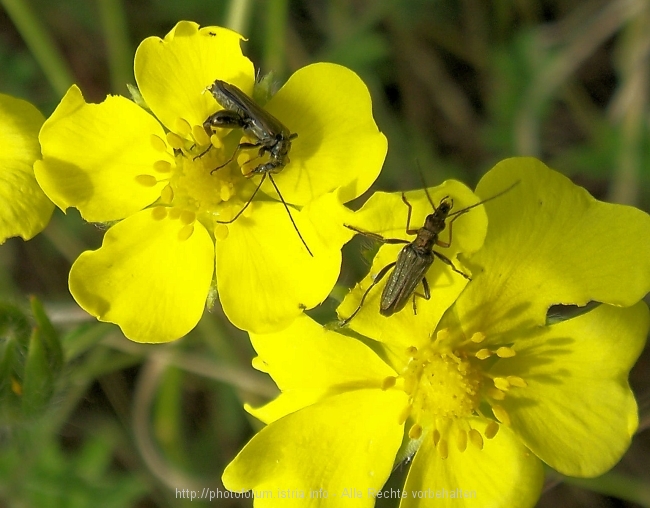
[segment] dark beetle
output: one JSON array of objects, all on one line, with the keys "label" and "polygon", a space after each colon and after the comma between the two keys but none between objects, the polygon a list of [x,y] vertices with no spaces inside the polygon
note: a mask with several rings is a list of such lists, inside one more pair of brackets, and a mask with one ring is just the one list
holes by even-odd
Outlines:
[{"label": "dark beetle", "polygon": [[257,139],[257,143],[240,143],[230,159],[218,169],[228,164],[239,150],[259,147],[259,156],[269,153],[269,162],[258,166],[250,172],[254,174],[266,174],[270,172],[278,172],[290,161],[288,155],[291,148],[291,141],[297,137],[297,133],[292,133],[280,121],[257,104],[247,95],[234,85],[216,79],[208,88],[216,100],[224,109],[209,116],[203,124],[204,129],[210,136],[213,128],[241,128],[248,137]]},{"label": "dark beetle", "polygon": [[297,137],[297,133],[292,133],[280,121],[257,104],[252,99],[236,86],[217,79],[213,84],[208,87],[218,104],[224,108],[209,116],[202,125],[209,136],[215,128],[241,128],[246,136],[258,140],[254,143],[240,143],[228,161],[211,171],[217,171],[231,162],[239,151],[243,149],[259,148],[258,157],[269,154],[269,161],[259,165],[245,175],[251,177],[257,174],[261,174],[262,178],[250,198],[240,211],[230,221],[215,221],[224,224],[232,223],[246,210],[268,176],[288,214],[294,228],[309,254],[313,255],[297,227],[289,208],[281,194],[271,174],[278,173],[290,162],[288,155],[291,148],[291,141]]},{"label": "dark beetle", "polygon": [[[435,245],[446,248],[452,244],[452,224],[459,217],[474,208],[500,196],[517,185],[518,181],[508,188],[489,198],[452,213],[453,201],[448,195],[442,199],[436,208],[425,186],[424,190],[434,211],[426,217],[423,227],[416,229],[410,229],[412,207],[402,192],[402,199],[408,208],[406,233],[417,237],[411,242],[401,239],[388,239],[376,234],[367,232],[346,224],[347,228],[386,244],[406,244],[399,254],[397,260],[383,267],[364,293],[356,310],[347,318],[341,321],[341,326],[347,324],[360,310],[370,290],[384,278],[389,270],[393,269],[382,292],[380,303],[380,314],[390,316],[403,309],[411,296],[413,296],[413,309],[416,314],[415,291],[421,281],[425,299],[430,299],[430,288],[425,275],[436,257],[450,266],[452,270],[470,281],[469,276],[456,268],[450,259],[433,249]],[[438,239],[439,234],[445,229],[447,219],[453,217],[449,223],[449,242],[444,242]]]}]

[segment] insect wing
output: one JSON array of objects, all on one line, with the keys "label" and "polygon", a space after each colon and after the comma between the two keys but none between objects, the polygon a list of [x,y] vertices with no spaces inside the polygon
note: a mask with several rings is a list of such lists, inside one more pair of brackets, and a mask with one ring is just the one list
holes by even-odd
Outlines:
[{"label": "insect wing", "polygon": [[288,130],[282,123],[256,103],[255,101],[234,85],[218,80],[209,88],[216,101],[224,108],[238,113],[239,115],[248,119],[246,129],[258,139],[264,143],[280,134],[291,136]]},{"label": "insect wing", "polygon": [[385,316],[389,316],[403,309],[404,307],[433,262],[434,256],[429,253],[424,255],[416,252],[413,246],[409,244],[400,251],[395,267],[387,281],[381,296],[380,309],[380,313]]},{"label": "insect wing", "polygon": [[208,88],[219,105],[223,107],[226,110],[232,111],[237,113],[241,116],[248,116],[249,111],[247,107],[249,100],[248,96],[236,86],[230,84],[220,80],[217,80]]}]

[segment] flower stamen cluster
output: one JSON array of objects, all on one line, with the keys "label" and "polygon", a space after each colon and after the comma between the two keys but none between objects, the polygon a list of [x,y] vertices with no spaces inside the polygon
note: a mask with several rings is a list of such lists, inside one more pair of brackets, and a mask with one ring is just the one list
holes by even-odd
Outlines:
[{"label": "flower stamen cluster", "polygon": [[[441,458],[447,458],[449,442],[455,442],[459,451],[464,452],[469,442],[479,450],[483,448],[483,436],[488,439],[494,438],[498,431],[499,423],[510,425],[509,415],[499,402],[505,399],[507,392],[512,388],[523,388],[527,386],[525,380],[518,376],[492,376],[483,360],[493,355],[501,359],[513,358],[516,354],[512,347],[502,346],[493,351],[483,348],[475,351],[475,346],[484,341],[486,336],[480,332],[453,348],[449,345],[450,332],[445,328],[437,331],[434,339],[424,347],[410,346],[405,352],[408,359],[399,376],[386,378],[381,386],[385,390],[394,387],[408,394],[408,403],[401,412],[397,422],[401,425],[410,422],[408,437],[413,440],[419,440],[425,432],[433,433],[433,441]],[[476,416],[485,418],[481,409],[481,403],[488,403],[494,416],[489,422],[482,435],[480,431],[470,426],[468,419]]]},{"label": "flower stamen cluster", "polygon": [[[248,188],[240,174],[233,174],[229,165],[224,165],[228,160],[225,138],[230,131],[216,132],[209,136],[201,125],[190,126],[187,120],[180,118],[175,121],[176,132],[167,132],[165,141],[156,135],[152,135],[152,146],[168,157],[154,162],[153,167],[159,178],[146,174],[137,176],[136,181],[146,187],[152,187],[162,182],[168,182],[162,190],[159,203],[163,206],[180,208],[183,213],[190,212],[218,239],[223,240],[228,236],[228,227],[223,223],[231,220],[245,205],[249,197],[243,196],[242,188]],[[253,211],[253,202],[243,212],[243,217],[250,217]]]}]

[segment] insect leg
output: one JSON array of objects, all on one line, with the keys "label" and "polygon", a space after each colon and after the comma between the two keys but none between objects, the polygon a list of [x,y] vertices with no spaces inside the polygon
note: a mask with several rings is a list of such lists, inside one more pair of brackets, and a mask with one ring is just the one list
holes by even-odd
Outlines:
[{"label": "insect leg", "polygon": [[234,160],[235,156],[240,150],[254,148],[260,146],[260,143],[239,143],[232,155],[225,163],[210,171],[211,174],[220,169],[224,167]]},{"label": "insect leg", "polygon": [[[411,214],[413,211],[413,206],[408,201],[408,199],[406,199],[406,195],[402,191],[402,200],[409,210],[406,216],[406,232],[410,235],[418,235],[418,229],[411,229]],[[434,208],[435,211],[435,205]]]},{"label": "insect leg", "polygon": [[208,148],[206,149],[198,155],[193,158],[193,161],[197,161],[196,160],[201,158],[210,151],[213,147],[214,146],[210,143],[208,146]]},{"label": "insect leg", "polygon": [[375,233],[368,232],[351,225],[344,224],[344,228],[345,227],[365,236],[371,238],[376,241],[383,243],[390,244],[408,244],[412,242],[406,240],[398,239],[385,238]]},{"label": "insect leg", "polygon": [[422,281],[424,292],[424,298],[427,300],[429,300],[431,295],[430,294],[430,290],[428,282],[426,278],[427,277],[423,277]]},{"label": "insect leg", "polygon": [[313,257],[313,254],[306,243],[299,230],[292,216],[289,208],[282,196],[271,174],[272,173],[263,173],[265,178],[267,174],[270,180],[277,193],[289,216],[293,226],[297,233],[300,239],[310,255]]},{"label": "insect leg", "polygon": [[472,279],[467,275],[461,271],[457,269],[451,260],[442,254],[433,250],[432,249],[433,254],[438,258],[445,263],[450,266],[453,271],[459,274],[468,280]]},{"label": "insect leg", "polygon": [[[232,129],[237,128],[243,128],[246,123],[246,119],[236,112],[227,110],[221,110],[209,116],[202,125],[206,133],[210,136],[213,134],[213,128],[228,128]],[[207,149],[193,158],[194,161],[202,157],[209,152],[213,146],[211,142]]]},{"label": "insect leg", "polygon": [[215,222],[222,224],[228,224],[232,223],[239,218],[248,207],[261,187],[268,173],[264,173],[260,182],[251,196],[247,202],[244,206],[235,216],[235,217],[230,220],[226,221],[222,221],[216,220]]},{"label": "insect leg", "polygon": [[402,200],[406,205],[408,208],[406,233],[412,235],[416,235],[418,230],[416,229],[411,229],[410,227],[410,223],[412,212],[412,206],[408,201],[404,193],[401,194]]},{"label": "insect leg", "polygon": [[451,219],[447,225],[448,227],[449,234],[449,238],[447,242],[438,239],[435,243],[439,246],[445,248],[451,247],[450,246],[452,241],[452,235],[453,223],[456,219],[462,215],[461,213],[460,215],[456,215],[453,219]]},{"label": "insect leg", "polygon": [[422,277],[422,282],[424,293],[423,295],[418,294],[420,293],[414,292],[413,295],[413,303],[412,301],[414,315],[417,315],[416,303],[415,299],[416,295],[422,297],[427,300],[429,300],[431,295],[430,294],[430,288],[427,280],[426,277]]},{"label": "insect leg", "polygon": [[371,289],[381,281],[390,269],[392,269],[396,264],[396,262],[392,262],[381,269],[370,285],[364,293],[356,310],[347,318],[341,321],[340,325],[341,327],[347,325],[356,315],[360,310],[365,300]]}]

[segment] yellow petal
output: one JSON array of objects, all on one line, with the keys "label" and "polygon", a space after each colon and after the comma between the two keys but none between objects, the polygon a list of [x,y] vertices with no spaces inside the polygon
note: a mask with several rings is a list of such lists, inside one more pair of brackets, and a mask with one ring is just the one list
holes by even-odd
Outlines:
[{"label": "yellow petal", "polygon": [[312,223],[323,240],[328,242],[333,245],[339,245],[339,249],[354,236],[355,232],[345,227],[344,224],[351,224],[354,220],[354,213],[350,209],[343,205],[342,199],[337,190],[332,192],[325,194],[307,204],[302,210]]},{"label": "yellow petal", "polygon": [[482,321],[482,331],[488,334],[514,328],[524,322],[541,324],[545,322],[547,309],[555,303],[583,305],[593,300],[622,306],[632,305],[650,291],[650,216],[636,208],[599,202],[560,174],[549,169],[538,160],[530,158],[513,158],[501,162],[483,177],[477,188],[477,194],[484,198],[499,192],[517,180],[521,183],[509,192],[485,205],[490,227],[483,249],[471,258],[480,270],[459,301],[462,314]]},{"label": "yellow petal", "polygon": [[254,70],[252,62],[242,55],[240,44],[242,36],[228,29],[212,26],[201,28],[194,22],[180,21],[163,40],[157,37],[150,37],[144,40],[137,49],[135,60],[135,76],[141,93],[147,104],[164,125],[171,131],[176,131],[176,119],[185,119],[191,125],[202,125],[208,115],[216,111],[219,107],[213,97],[204,90],[218,78],[236,85],[247,93],[251,93],[254,83]]},{"label": "yellow petal", "polygon": [[[363,81],[352,71],[342,66],[328,63],[318,63],[299,69],[266,105],[267,110],[298,136],[293,142],[289,156],[291,163],[275,177],[287,202],[302,206],[320,195],[341,187],[341,201],[347,202],[359,196],[366,191],[379,175],[387,150],[387,141],[374,122],[370,95]],[[269,185],[264,192],[270,193]]]},{"label": "yellow petal", "polygon": [[[464,277],[452,271],[451,267],[436,257],[426,274],[431,296],[429,300],[424,299],[424,290],[421,281],[416,289],[415,305],[417,314],[414,314],[412,296],[402,310],[389,317],[380,316],[379,311],[382,292],[393,271],[389,270],[379,283],[369,292],[359,312],[349,323],[350,328],[368,337],[404,348],[426,342],[446,309],[455,301],[468,283]],[[406,233],[408,208],[403,201],[400,193],[379,193],[374,194],[350,221],[351,225],[368,232],[375,233],[385,238],[396,238],[411,242],[416,238]],[[486,235],[487,221],[484,208],[480,206],[459,216],[452,226],[451,246],[447,248],[435,246],[434,250],[452,261],[457,269],[468,275],[472,275],[471,269],[458,259],[459,254],[471,254],[480,248]],[[375,257],[369,274],[349,294],[337,310],[339,317],[347,318],[356,310],[363,295],[382,269],[397,260],[399,253],[405,245],[383,245]],[[452,213],[477,203],[478,199],[469,188],[457,181],[447,181],[439,186],[427,190],[436,208],[444,196],[451,196],[454,201]],[[409,229],[419,229],[424,225],[425,217],[434,211],[424,191],[410,191],[404,195],[413,208]],[[449,242],[449,225],[439,236],[440,241]]]},{"label": "yellow petal", "polygon": [[[399,508],[428,508],[432,506],[453,508],[477,507],[509,508],[513,507],[522,508],[535,506],[541,491],[544,475],[541,463],[517,438],[515,434],[506,427],[502,426],[494,439],[485,440],[482,449],[469,445],[462,453],[454,444],[448,445],[448,457],[443,460],[433,444],[432,432],[426,436],[415,457],[407,478],[405,489],[408,497],[402,500]],[[477,419],[470,419],[471,426],[483,433],[487,422]]]},{"label": "yellow petal", "polygon": [[44,120],[42,115],[31,103],[0,93],[0,143],[3,148],[0,154],[0,201],[2,205],[0,212],[0,245],[9,237],[20,236],[26,241],[43,230],[48,223],[54,207],[38,185],[34,176],[33,163],[41,157],[38,133]]},{"label": "yellow petal", "polygon": [[158,122],[149,114],[132,102],[122,97],[110,96],[101,104],[86,104],[80,90],[73,84],[52,115],[44,124],[40,134],[43,157],[34,167],[37,180],[50,199],[63,210],[72,207],[78,208],[85,220],[100,222],[118,220],[142,209],[157,199],[166,182],[161,181],[151,186],[141,184],[142,174],[155,179],[160,176],[154,169],[154,164],[161,159],[170,159],[169,155],[160,152],[152,144],[152,136],[165,139],[164,131]]},{"label": "yellow petal", "polygon": [[214,246],[207,231],[197,221],[193,225],[193,233],[188,237],[186,224],[165,214],[154,216],[151,210],[144,210],[108,229],[100,250],[84,252],[75,262],[70,273],[70,291],[80,306],[100,320],[118,324],[129,339],[139,342],[167,342],[185,335],[196,325],[202,314],[213,272]]},{"label": "yellow petal", "polygon": [[253,413],[267,423],[328,396],[362,388],[379,388],[387,377],[398,375],[375,352],[358,340],[340,334],[325,328],[303,314],[296,319],[289,327],[280,332],[267,334],[251,334],[251,341],[259,356],[254,360],[254,366],[271,376],[283,393],[280,397],[283,401],[274,403],[273,407],[265,406],[265,411]]},{"label": "yellow petal", "polygon": [[500,361],[490,373],[495,376],[516,375],[526,380],[527,388],[511,388],[502,404],[510,418],[513,429],[536,455],[561,473],[572,476],[591,477],[602,474],[618,462],[628,447],[638,424],[637,406],[627,380],[629,371],[643,349],[650,324],[649,310],[643,301],[632,307],[619,308],[603,305],[581,316],[531,332],[519,338],[515,346],[518,354],[513,358]]},{"label": "yellow petal", "polygon": [[252,204],[254,209],[250,217],[241,217],[228,226],[228,237],[217,242],[217,281],[220,299],[226,314],[232,323],[241,328],[256,333],[267,333],[287,327],[305,309],[313,308],[325,299],[333,287],[339,274],[341,259],[340,244],[325,244],[308,219],[294,209],[291,214],[301,234],[314,255],[310,256],[293,226],[285,208],[279,203],[257,201]]},{"label": "yellow petal", "polygon": [[[333,397],[274,422],[260,431],[225,469],[222,479],[225,487],[232,491],[273,491],[273,498],[256,498],[255,507],[308,507],[348,506],[358,508],[373,508],[375,499],[368,496],[368,489],[379,490],[389,476],[395,455],[402,439],[403,425],[398,425],[397,420],[406,398],[402,391],[359,390]],[[290,498],[280,498],[279,490],[295,494]]]}]

